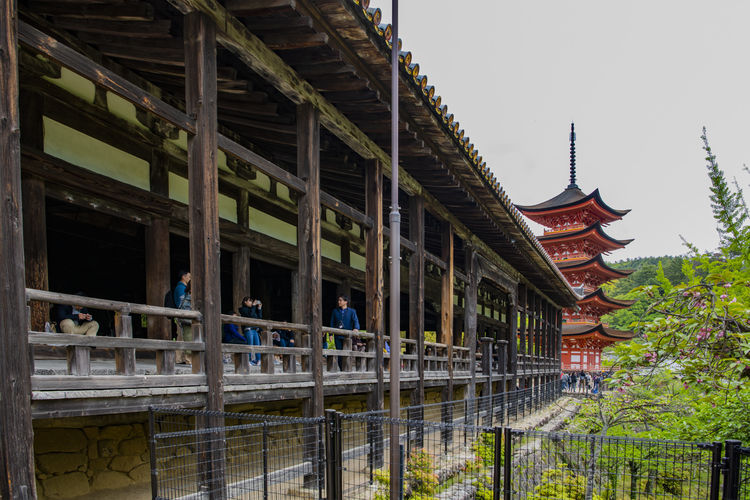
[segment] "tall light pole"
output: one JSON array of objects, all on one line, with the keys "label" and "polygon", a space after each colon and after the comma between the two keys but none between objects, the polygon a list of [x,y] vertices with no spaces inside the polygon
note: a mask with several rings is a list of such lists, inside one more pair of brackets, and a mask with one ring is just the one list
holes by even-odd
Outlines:
[{"label": "tall light pole", "polygon": [[[399,189],[399,94],[398,87],[399,83],[398,0],[392,0],[391,98],[391,154],[392,158],[391,191],[391,208],[389,216],[390,238],[390,382],[390,419],[400,418],[400,234]],[[399,425],[392,422],[390,436],[390,482],[392,499],[399,499],[401,490],[400,469]]]}]

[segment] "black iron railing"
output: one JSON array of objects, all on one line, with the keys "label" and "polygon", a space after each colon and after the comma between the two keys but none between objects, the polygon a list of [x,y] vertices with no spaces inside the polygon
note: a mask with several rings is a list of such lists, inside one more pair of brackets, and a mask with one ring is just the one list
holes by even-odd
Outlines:
[{"label": "black iron railing", "polygon": [[[153,498],[254,498],[383,499],[389,498],[390,468],[398,467],[403,499],[427,498],[540,499],[559,498],[624,499],[638,498],[728,500],[750,499],[750,448],[742,447],[738,441],[707,443],[516,430],[506,427],[474,424],[486,419],[479,409],[468,418],[455,410],[451,421],[445,420],[448,404],[435,411],[435,404],[420,408],[425,419],[391,419],[379,414],[343,414],[329,409],[324,418],[293,418],[184,410],[151,410],[151,434],[152,482]],[[214,438],[226,442],[219,460],[207,456],[205,452]],[[399,446],[399,462],[391,463],[391,446]],[[397,427],[398,442],[391,443],[393,425]],[[417,416],[416,406],[405,411]],[[453,410],[462,404],[454,401]]]}]

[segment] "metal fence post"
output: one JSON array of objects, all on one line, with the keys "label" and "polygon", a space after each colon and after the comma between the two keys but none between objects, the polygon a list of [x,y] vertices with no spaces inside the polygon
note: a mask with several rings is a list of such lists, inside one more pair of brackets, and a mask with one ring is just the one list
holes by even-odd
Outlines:
[{"label": "metal fence post", "polygon": [[501,480],[501,459],[503,451],[502,444],[502,428],[498,427],[493,428],[494,438],[494,453],[493,486],[493,500],[499,500],[501,490],[500,486]]},{"label": "metal fence post", "polygon": [[511,500],[512,490],[511,480],[512,466],[512,428],[504,428],[504,452],[503,469],[504,473],[503,488],[504,495],[503,496],[504,500]]},{"label": "metal fence post", "polygon": [[151,476],[151,484],[152,498],[158,498],[158,476],[156,456],[156,439],[155,434],[156,434],[154,410],[153,408],[149,408],[149,437]]},{"label": "metal fence post", "polygon": [[725,450],[726,456],[724,460],[726,467],[726,472],[724,486],[724,493],[723,500],[739,500],[739,476],[740,456],[738,450],[742,443],[737,440],[727,440],[725,443]]},{"label": "metal fence post", "polygon": [[262,456],[263,478],[263,499],[268,500],[269,485],[268,462],[268,422],[264,421],[262,428]]},{"label": "metal fence post", "polygon": [[399,468],[399,500],[403,500],[404,496],[404,473],[405,463],[404,448],[403,444],[399,444],[399,455],[400,459]]},{"label": "metal fence post", "polygon": [[326,498],[329,500],[341,500],[341,492],[339,480],[341,477],[339,470],[341,463],[340,458],[340,449],[338,445],[341,430],[339,425],[340,423],[336,410],[326,410],[325,414],[326,420]]},{"label": "metal fence post", "polygon": [[709,500],[719,500],[722,465],[722,442],[713,442],[711,447],[712,451],[711,472],[710,493]]}]

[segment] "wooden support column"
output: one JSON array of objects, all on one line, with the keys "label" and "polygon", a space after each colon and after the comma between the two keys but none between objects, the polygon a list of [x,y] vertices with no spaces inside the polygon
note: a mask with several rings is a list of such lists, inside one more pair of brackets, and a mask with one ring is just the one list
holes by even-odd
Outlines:
[{"label": "wooden support column", "polygon": [[[518,295],[519,301],[518,308],[520,316],[519,335],[519,355],[525,356],[527,353],[528,309],[527,311],[528,301],[528,297],[526,285],[519,285],[518,290]],[[523,369],[526,370],[526,361],[524,358]]]},{"label": "wooden support column", "polygon": [[17,21],[17,2],[13,0],[0,0],[0,197],[2,204],[0,211],[0,275],[3,281],[0,289],[0,387],[2,398],[0,412],[0,497],[7,499],[36,498],[33,450],[33,434],[30,401],[31,395],[29,346],[27,340],[28,319],[25,298],[25,279],[23,237],[19,104]]},{"label": "wooden support column", "polygon": [[[205,342],[204,362],[207,383],[206,408],[212,411],[223,411],[223,367],[221,347],[222,327],[220,317],[220,245],[218,204],[216,46],[215,26],[202,13],[193,12],[184,16],[185,80],[186,112],[195,119],[195,135],[188,136],[189,224],[190,268],[192,276],[192,307],[202,313],[203,321],[199,329],[193,324],[193,340]],[[223,498],[225,460],[222,431],[214,431],[205,447],[200,447],[201,463],[207,465],[200,468],[199,474],[215,498]],[[223,417],[208,417],[204,425],[216,428],[223,425]],[[192,361],[193,371],[198,372],[202,368],[199,354],[193,352]]]},{"label": "wooden support column", "polygon": [[446,264],[446,268],[442,274],[441,287],[441,337],[440,342],[447,345],[448,365],[448,379],[445,391],[445,401],[453,401],[453,297],[454,261],[453,254],[454,252],[452,227],[450,223],[445,222],[442,224],[441,243],[441,257]]},{"label": "wooden support column", "polygon": [[[205,364],[208,385],[207,406],[209,410],[223,411],[223,368],[221,352],[220,291],[219,272],[220,244],[218,206],[216,48],[215,26],[204,16],[195,12],[185,16],[185,45],[186,101],[187,112],[196,119],[196,134],[188,138],[189,218],[190,257],[192,280],[192,307],[203,313],[202,340],[206,343]],[[194,355],[193,365],[195,370],[196,359]]]},{"label": "wooden support column", "polygon": [[324,405],[323,394],[322,320],[321,222],[320,185],[320,129],[318,113],[310,103],[302,103],[297,108],[297,175],[306,183],[306,192],[298,201],[298,247],[299,255],[298,272],[299,284],[298,288],[301,313],[304,322],[310,326],[312,357],[311,367],[314,384],[311,397],[310,418],[323,416]]},{"label": "wooden support column", "polygon": [[[469,369],[471,377],[469,385],[469,391],[471,399],[474,399],[476,392],[476,363],[477,341],[477,292],[479,279],[478,278],[478,264],[475,250],[471,246],[466,246],[465,251],[465,270],[468,281],[465,285],[464,299],[464,322],[465,342],[464,346],[469,348]],[[484,352],[483,350],[482,362],[483,366],[489,362],[491,367],[491,360],[484,359]]]},{"label": "wooden support column", "polygon": [[562,333],[563,317],[563,313],[562,309],[558,309],[556,313],[556,332],[557,364],[558,370],[562,371],[562,352],[563,338]]},{"label": "wooden support column", "polygon": [[[25,267],[25,287],[47,290],[49,286],[47,248],[45,189],[44,179],[34,176],[24,176],[22,181]],[[20,92],[21,145],[43,152],[43,124],[42,120],[44,97],[36,93]],[[44,331],[45,323],[50,320],[50,304],[42,302],[32,302],[30,328],[35,331]]]},{"label": "wooden support column", "polygon": [[416,246],[416,251],[411,254],[409,261],[409,325],[408,338],[417,340],[417,366],[419,377],[418,386],[413,403],[413,405],[424,405],[424,312],[425,308],[424,301],[425,254],[424,239],[425,220],[424,201],[420,196],[412,196],[409,201],[409,238]]},{"label": "wooden support column", "polygon": [[[145,227],[145,258],[147,303],[152,305],[163,306],[164,296],[171,288],[169,219],[165,217],[153,217],[150,226]],[[168,159],[166,155],[154,149],[150,165],[150,190],[155,193],[168,198],[169,194],[168,173]],[[164,317],[148,316],[148,338],[155,339],[169,340],[172,334],[169,320]]]},{"label": "wooden support column", "polygon": [[508,304],[506,309],[508,329],[508,365],[507,370],[511,375],[515,375],[517,371],[518,341],[519,335],[518,304],[517,287],[516,289],[516,293],[510,292],[508,295]]},{"label": "wooden support column", "polygon": [[[372,218],[373,223],[372,227],[366,231],[366,257],[365,282],[367,331],[375,335],[375,340],[372,346],[375,354],[372,364],[368,364],[368,371],[374,371],[376,378],[376,387],[370,394],[368,401],[368,409],[372,411],[379,411],[384,409],[384,372],[383,359],[384,337],[384,276],[383,272],[384,262],[383,235],[383,164],[376,160],[368,160],[365,165],[366,214]],[[370,430],[377,434],[373,437],[376,451],[373,458],[375,466],[383,466],[384,456],[382,427],[373,425]]]},{"label": "wooden support column", "polygon": [[[23,234],[25,261],[25,287],[43,290],[49,290],[49,280],[47,250],[47,237],[46,226],[45,183],[43,179],[35,176],[25,176],[22,184],[23,204]],[[45,322],[50,321],[50,304],[41,302],[31,302],[31,309],[30,328],[35,331],[44,331]]]},{"label": "wooden support column", "polygon": [[[251,253],[251,249],[245,245],[241,245],[233,254],[233,294],[232,309],[237,310],[241,307],[243,297],[250,295],[251,279],[250,263]],[[241,227],[246,229],[249,228],[249,195],[247,191],[241,190],[237,198],[237,224]]]}]

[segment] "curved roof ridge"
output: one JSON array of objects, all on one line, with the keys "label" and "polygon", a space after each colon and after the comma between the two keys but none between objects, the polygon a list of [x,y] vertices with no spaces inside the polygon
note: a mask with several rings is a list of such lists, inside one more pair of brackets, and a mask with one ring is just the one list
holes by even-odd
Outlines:
[{"label": "curved roof ridge", "polygon": [[[484,181],[487,187],[495,196],[521,230],[527,237],[532,246],[540,253],[563,283],[568,283],[552,259],[541,244],[494,174],[480,155],[477,147],[471,142],[465,131],[455,118],[453,113],[448,113],[448,106],[442,103],[442,97],[436,94],[434,85],[428,85],[427,75],[419,75],[420,68],[418,63],[412,63],[412,52],[402,50],[402,40],[398,39],[397,43],[402,74],[408,75],[407,81],[411,83],[413,91],[421,93],[423,101],[427,104],[433,113],[440,121],[445,132],[451,136],[457,147],[461,149],[465,157]],[[371,8],[369,0],[344,0],[360,7],[359,12],[368,21],[371,28],[384,42],[389,50],[393,50],[392,29],[391,24],[381,24],[382,12],[379,8]],[[570,288],[572,294],[576,293]]]},{"label": "curved roof ridge", "polygon": [[627,340],[631,339],[637,335],[636,332],[620,330],[604,326],[601,322],[595,325],[573,325],[563,326],[563,336],[566,337],[583,336],[595,333],[598,333],[604,337],[609,338],[615,341]]},{"label": "curved roof ridge", "polygon": [[573,270],[595,264],[612,273],[621,275],[624,277],[633,273],[634,269],[617,269],[610,266],[603,260],[602,254],[598,254],[598,255],[587,260],[573,261],[565,261],[557,263],[558,267],[566,271]]},{"label": "curved roof ridge", "polygon": [[568,239],[572,237],[582,236],[590,233],[595,232],[603,238],[615,244],[623,246],[623,247],[635,240],[633,239],[618,240],[610,236],[604,231],[600,222],[597,222],[580,230],[539,236],[537,240],[546,242],[553,241],[557,239]]},{"label": "curved roof ridge", "polygon": [[599,299],[604,302],[611,304],[615,306],[624,307],[629,307],[637,301],[633,300],[618,299],[612,298],[606,295],[602,288],[598,288],[598,289],[590,293],[583,297],[579,302],[579,304],[590,300]]},{"label": "curved roof ridge", "polygon": [[522,212],[530,212],[545,211],[555,209],[569,208],[593,199],[601,208],[610,213],[614,217],[619,219],[631,211],[630,209],[620,210],[614,209],[604,202],[601,196],[598,187],[587,196],[578,187],[567,187],[564,191],[552,198],[543,202],[533,205],[515,205]]}]

